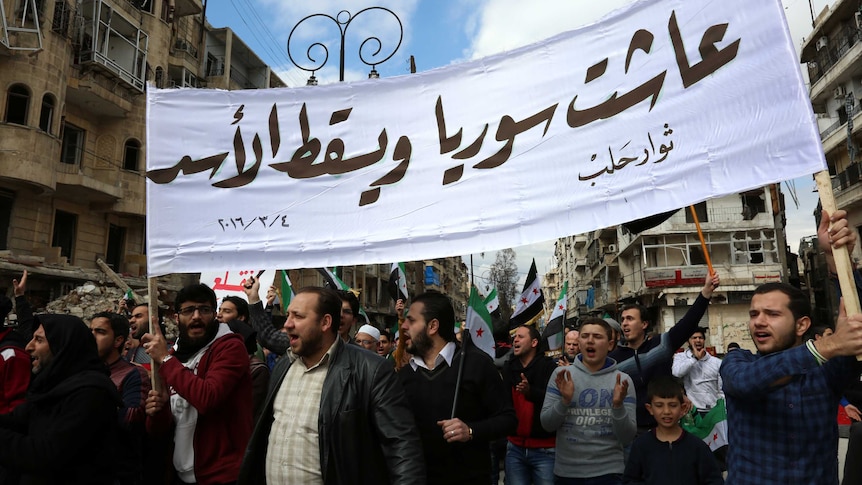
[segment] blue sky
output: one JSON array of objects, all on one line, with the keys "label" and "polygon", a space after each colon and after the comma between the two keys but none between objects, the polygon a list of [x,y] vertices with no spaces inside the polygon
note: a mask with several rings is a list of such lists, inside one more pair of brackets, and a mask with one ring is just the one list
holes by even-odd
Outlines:
[{"label": "blue sky", "polygon": [[[368,7],[381,6],[393,10],[402,22],[404,34],[401,46],[391,59],[376,68],[382,78],[407,74],[409,55],[415,56],[417,68],[420,72],[509,50],[594,22],[613,10],[631,2],[626,0],[605,0],[601,2],[586,0],[407,0],[318,0],[314,2],[287,0],[209,0],[207,10],[208,21],[215,27],[229,27],[291,86],[304,85],[309,74],[296,68],[290,63],[286,51],[287,40],[292,28],[306,15],[321,13],[336,16],[339,11],[346,10],[355,14]],[[373,34],[381,39],[381,55],[388,55],[398,40],[398,22],[377,10],[369,10],[353,19],[348,29],[345,50],[345,77],[347,81],[365,79],[370,68],[359,62],[358,50],[362,40]],[[315,74],[322,84],[338,81],[338,29],[335,23],[319,17],[302,23],[295,31],[291,52],[296,60],[300,60],[312,42],[325,43],[329,49],[329,62]],[[791,182],[799,199],[799,209],[795,207],[787,185],[783,186],[788,207],[788,242],[793,251],[797,251],[799,238],[816,233],[812,213],[818,201],[811,178],[803,178]],[[553,266],[553,240],[545,243],[515,248],[522,285],[533,257],[541,274]],[[792,35],[798,51],[803,38],[812,30],[808,0],[782,0]],[[484,258],[474,254],[476,277],[486,274],[495,257],[495,253],[485,253]],[[831,1],[811,0],[816,15]],[[322,59],[322,49],[311,53]]]}]

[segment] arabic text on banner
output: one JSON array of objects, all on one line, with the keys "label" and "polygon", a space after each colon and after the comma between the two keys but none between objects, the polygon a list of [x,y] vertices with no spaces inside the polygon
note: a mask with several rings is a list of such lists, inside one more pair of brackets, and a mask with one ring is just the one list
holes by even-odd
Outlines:
[{"label": "arabic text on banner", "polygon": [[504,54],[413,75],[325,86],[259,90],[148,90],[148,267],[151,275],[217,270],[227,267],[296,268],[418,260],[520,246],[608,226],[822,170],[825,163],[816,126],[780,1],[715,0],[711,1],[649,0],[636,2],[595,24]]}]

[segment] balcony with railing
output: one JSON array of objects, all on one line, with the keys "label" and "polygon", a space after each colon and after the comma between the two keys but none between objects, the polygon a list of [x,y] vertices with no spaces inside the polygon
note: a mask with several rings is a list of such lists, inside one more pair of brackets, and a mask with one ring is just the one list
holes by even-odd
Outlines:
[{"label": "balcony with railing", "polygon": [[[826,139],[833,133],[840,128],[846,126],[847,120],[845,119],[838,119],[833,123],[820,132],[821,141]],[[862,110],[862,103],[856,103],[850,114],[850,118],[855,118]]]},{"label": "balcony with railing", "polygon": [[[842,118],[837,121],[838,127],[834,123],[821,133],[821,138],[823,145],[823,151],[828,155],[835,150],[846,150],[847,142],[847,120]],[[856,137],[862,128],[862,116],[859,115],[862,113],[862,102],[856,102],[848,118],[853,120],[852,135]]]},{"label": "balcony with railing", "polygon": [[862,162],[858,161],[851,164],[844,170],[831,177],[837,207],[844,209],[862,200]]},{"label": "balcony with railing", "polygon": [[849,25],[842,28],[839,34],[828,40],[829,44],[817,51],[815,63],[809,66],[809,75],[811,86],[813,91],[817,82],[825,76],[849,53],[853,50],[854,56],[858,56],[861,49],[853,49],[862,39],[862,31],[852,28]]},{"label": "balcony with railing", "polygon": [[[718,207],[708,204],[705,213],[698,212],[699,221],[705,230],[714,229],[723,229],[727,226],[754,226],[773,225],[771,215],[767,212],[765,207],[756,208],[741,206],[737,207],[719,206]],[[644,231],[644,234],[655,232],[663,232],[661,228],[665,230],[691,232],[695,227],[687,208],[676,213],[666,222],[670,224],[669,228],[664,224],[650,231]]]},{"label": "balcony with railing", "polygon": [[97,68],[108,75],[120,80],[124,85],[141,93],[144,91],[148,42],[148,35],[123,16],[104,0],[85,0],[78,6],[78,16],[76,21],[81,23],[80,31],[77,36],[80,40],[76,45],[75,64]]},{"label": "balcony with railing", "polygon": [[121,171],[115,166],[111,165],[105,161],[97,161],[95,155],[83,151],[77,163],[65,163],[57,161],[54,168],[57,182],[56,196],[62,198],[79,202],[102,203],[113,203],[123,197],[123,191],[121,185]]}]

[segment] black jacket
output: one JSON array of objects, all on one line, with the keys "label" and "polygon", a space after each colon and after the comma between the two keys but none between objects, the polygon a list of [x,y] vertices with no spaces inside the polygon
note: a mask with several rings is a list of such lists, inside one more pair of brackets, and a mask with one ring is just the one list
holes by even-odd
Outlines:
[{"label": "black jacket", "polygon": [[[324,381],[318,419],[321,469],[325,484],[424,484],[426,480],[422,448],[417,429],[403,390],[397,380],[392,365],[384,359],[362,348],[345,344],[337,337],[336,349]],[[289,356],[284,356],[274,368],[262,416],[257,422],[240,471],[239,484],[265,484],[265,461],[269,435],[273,421],[273,402],[292,362]]]},{"label": "black jacket", "polygon": [[682,435],[674,443],[662,442],[656,437],[655,429],[638,437],[633,443],[623,479],[623,484],[642,485],[722,485],[724,481],[718,463],[707,445],[701,440],[687,432],[683,431]]},{"label": "black jacket", "polygon": [[[548,432],[541,426],[541,412],[549,380],[557,366],[551,358],[540,354],[534,357],[526,367],[522,365],[520,359],[514,356],[503,366],[503,378],[512,395],[513,404],[518,418],[518,426],[514,440],[510,437],[509,441],[519,445],[524,442],[530,443],[525,438],[555,441],[556,431]],[[531,386],[526,396],[514,389],[521,381],[522,372]],[[539,446],[526,446],[531,448]],[[553,445],[543,447],[553,447]]]},{"label": "black jacket", "polygon": [[13,475],[20,475],[20,484],[112,484],[116,475],[113,465],[116,443],[117,409],[123,402],[108,375],[108,369],[99,359],[94,338],[81,319],[68,315],[40,315],[36,323],[43,326],[54,360],[33,378],[27,400],[8,414],[0,416],[0,464]]}]

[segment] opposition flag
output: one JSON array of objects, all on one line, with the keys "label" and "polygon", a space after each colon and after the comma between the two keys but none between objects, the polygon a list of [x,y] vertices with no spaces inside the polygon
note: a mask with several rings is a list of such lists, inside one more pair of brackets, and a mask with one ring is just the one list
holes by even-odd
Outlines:
[{"label": "opposition flag", "polygon": [[281,270],[280,272],[281,276],[280,281],[280,297],[281,305],[282,309],[286,310],[290,302],[294,296],[294,293],[290,279],[286,270]]},{"label": "opposition flag", "polygon": [[548,350],[553,351],[562,348],[563,340],[564,325],[566,316],[567,304],[567,288],[568,282],[566,281],[558,298],[542,336],[548,343]]},{"label": "opposition flag", "polygon": [[544,297],[542,293],[540,281],[538,277],[535,259],[533,259],[522,293],[517,303],[515,310],[510,318],[509,328],[513,329],[518,326],[530,322],[542,313],[544,302]]},{"label": "opposition flag", "polygon": [[702,417],[693,410],[691,414],[692,419],[682,419],[680,423],[683,428],[704,441],[710,448],[713,451],[728,445],[727,434],[727,418],[725,400],[721,397],[707,414]]},{"label": "opposition flag", "polygon": [[653,215],[624,223],[622,225],[632,233],[637,234],[656,227],[662,224],[675,214],[677,213],[679,209],[675,209],[670,211]]},{"label": "opposition flag", "polygon": [[318,268],[318,271],[324,279],[326,286],[332,289],[337,290],[350,290],[350,287],[339,278],[335,273],[335,268],[330,269],[325,267],[323,268]]},{"label": "opposition flag", "polygon": [[408,294],[406,274],[404,263],[393,263],[388,284],[388,292],[394,301],[401,299],[406,302],[408,299]]},{"label": "opposition flag", "polygon": [[[327,287],[336,290],[350,291],[356,294],[352,289],[335,274],[335,268],[330,269],[325,267],[323,268],[318,268],[318,271],[324,279]],[[370,324],[370,320],[366,312],[360,305],[359,310],[359,317],[363,318],[365,324]]]},{"label": "opposition flag", "polygon": [[484,301],[475,286],[470,289],[471,291],[466,312],[466,318],[464,326],[470,333],[470,337],[476,347],[487,353],[491,358],[495,358],[495,344],[492,329],[492,322],[491,317],[486,308]]},{"label": "opposition flag", "polygon": [[494,313],[499,307],[499,300],[496,288],[493,288],[489,295],[484,299],[484,303],[486,308],[489,313]]}]

